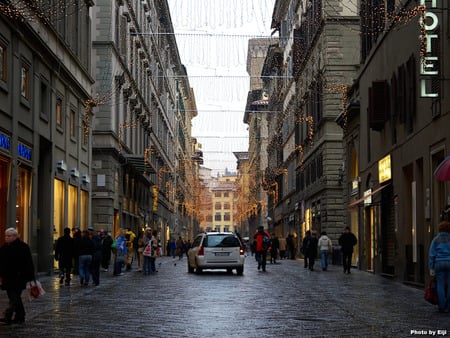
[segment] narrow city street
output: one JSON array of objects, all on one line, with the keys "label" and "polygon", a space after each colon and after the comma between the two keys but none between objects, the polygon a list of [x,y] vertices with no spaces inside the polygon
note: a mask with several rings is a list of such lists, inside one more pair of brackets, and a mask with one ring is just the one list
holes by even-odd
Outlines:
[{"label": "narrow city street", "polygon": [[[230,275],[223,271],[206,271],[200,275],[187,273],[186,258],[181,260],[164,257],[159,259],[158,272],[147,277],[134,270],[114,278],[110,273],[103,272],[99,286],[80,287],[75,278],[70,287],[59,286],[57,277],[39,277],[47,293],[44,297],[31,303],[23,293],[27,314],[26,322],[22,325],[0,326],[0,336],[5,337],[200,337],[336,337],[349,336],[372,337],[402,337],[432,335],[450,335],[450,314],[438,314],[437,309],[423,301],[423,291],[366,272],[355,270],[349,275],[343,274],[340,266],[330,266],[328,271],[322,272],[318,261],[314,272],[303,268],[303,260],[282,260],[278,265],[268,264],[266,273],[257,271],[254,256],[246,259],[244,276]],[[3,309],[6,305],[6,293],[0,293],[0,304]]]}]

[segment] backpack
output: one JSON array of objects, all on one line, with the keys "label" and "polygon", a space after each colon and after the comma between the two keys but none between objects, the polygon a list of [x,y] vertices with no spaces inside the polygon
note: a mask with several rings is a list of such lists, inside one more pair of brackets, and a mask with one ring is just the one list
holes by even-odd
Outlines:
[{"label": "backpack", "polygon": [[262,244],[264,248],[264,249],[268,249],[270,247],[271,243],[271,242],[270,238],[266,235],[264,235],[263,239]]}]

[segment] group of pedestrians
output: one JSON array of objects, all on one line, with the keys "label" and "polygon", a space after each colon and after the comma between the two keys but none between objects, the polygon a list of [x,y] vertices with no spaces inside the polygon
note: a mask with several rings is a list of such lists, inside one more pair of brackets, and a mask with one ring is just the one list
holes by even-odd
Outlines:
[{"label": "group of pedestrians", "polygon": [[[325,231],[321,232],[320,238],[317,238],[317,231],[313,230],[307,230],[302,243],[301,251],[304,257],[304,269],[309,268],[310,271],[314,271],[314,266],[317,255],[319,252],[322,271],[327,271],[328,265],[328,257],[330,252],[332,252],[333,248],[332,242]],[[357,239],[348,226],[344,230],[344,231],[340,236],[338,241],[341,249],[343,260],[343,267],[344,273],[350,274],[352,256],[354,247],[357,243]]]},{"label": "group of pedestrians", "polygon": [[[277,259],[283,260],[284,259],[296,259],[296,252],[297,248],[295,239],[292,234],[288,234],[286,238],[282,237],[279,237],[274,233],[269,234],[270,238],[270,243],[267,254],[270,254],[270,260],[271,264],[276,264]],[[254,236],[254,239],[249,246],[251,251],[251,255],[256,257],[257,246],[257,242]],[[257,234],[258,232],[254,233]]]},{"label": "group of pedestrians", "polygon": [[[326,271],[328,267],[328,255],[333,249],[332,242],[325,231],[321,232],[320,238],[317,238],[317,231],[308,229],[302,242],[301,252],[304,257],[304,267],[314,272],[314,264],[319,252],[322,271]],[[281,251],[280,247],[284,249],[284,243],[279,240],[275,233],[270,234],[264,230],[264,226],[260,226],[257,231],[253,236],[254,239],[252,252],[255,251],[255,258],[258,264],[258,270],[266,271],[267,256],[270,252],[270,262],[275,264],[279,252],[282,259]],[[339,238],[339,243],[342,249],[344,273],[350,274],[351,260],[353,252],[353,248],[357,243],[356,236],[351,232],[348,226]]]},{"label": "group of pedestrians", "polygon": [[[68,286],[70,285],[72,272],[79,275],[80,285],[87,286],[92,276],[93,284],[97,286],[100,282],[100,266],[107,269],[109,264],[112,240],[110,235],[105,231],[97,232],[91,227],[86,230],[79,231],[76,227],[73,232],[73,237],[71,237],[69,228],[64,228],[64,235],[58,238],[55,245],[55,259],[59,265],[59,283]],[[108,250],[105,250],[105,246],[109,246]]]},{"label": "group of pedestrians", "polygon": [[144,276],[150,274],[154,272],[157,272],[155,262],[157,257],[161,255],[161,249],[158,240],[158,232],[155,230],[152,231],[150,228],[146,228],[145,230],[138,235],[137,247],[138,253],[137,255],[138,259],[138,272],[143,272]]},{"label": "group of pedestrians", "polygon": [[178,239],[172,238],[169,239],[167,243],[167,256],[171,256],[174,258],[178,257],[180,261],[183,257],[185,255],[187,256],[188,252],[191,247],[191,243],[190,240],[184,241],[180,235]]}]

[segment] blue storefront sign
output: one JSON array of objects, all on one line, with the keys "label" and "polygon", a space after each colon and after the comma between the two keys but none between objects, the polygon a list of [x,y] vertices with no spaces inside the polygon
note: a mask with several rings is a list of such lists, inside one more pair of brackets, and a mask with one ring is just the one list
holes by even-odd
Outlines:
[{"label": "blue storefront sign", "polygon": [[32,157],[32,149],[27,146],[19,142],[18,145],[18,157],[19,157],[28,161],[31,161]]},{"label": "blue storefront sign", "polygon": [[0,149],[5,150],[8,152],[10,152],[11,148],[11,138],[8,136],[2,133],[0,133]]}]

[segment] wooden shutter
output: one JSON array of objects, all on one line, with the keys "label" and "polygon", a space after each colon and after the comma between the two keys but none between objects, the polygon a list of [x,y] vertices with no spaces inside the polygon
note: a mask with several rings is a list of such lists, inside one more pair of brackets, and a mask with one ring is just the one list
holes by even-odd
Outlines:
[{"label": "wooden shutter", "polygon": [[372,86],[369,90],[369,125],[371,129],[379,131],[383,129],[388,116],[388,106],[389,100],[388,85],[387,81],[376,81],[372,82]]}]

